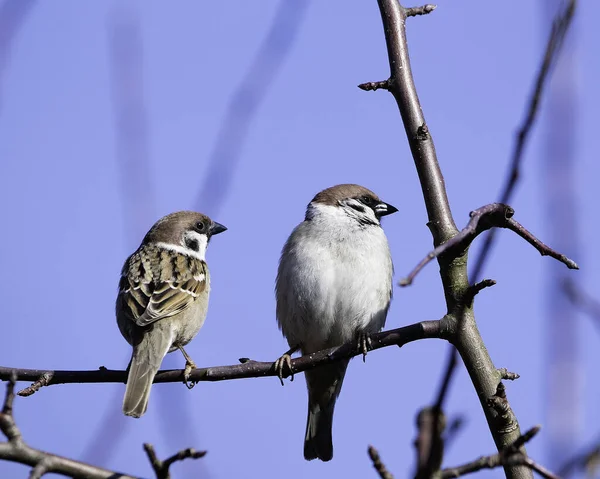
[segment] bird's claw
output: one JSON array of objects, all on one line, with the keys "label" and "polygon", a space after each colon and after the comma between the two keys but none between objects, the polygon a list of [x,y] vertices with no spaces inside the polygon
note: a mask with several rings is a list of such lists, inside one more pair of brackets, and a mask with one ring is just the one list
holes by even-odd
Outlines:
[{"label": "bird's claw", "polygon": [[191,389],[198,383],[194,382],[189,382],[190,376],[193,369],[196,369],[196,365],[191,359],[187,359],[184,371],[184,383],[188,389]]},{"label": "bird's claw", "polygon": [[362,331],[357,334],[357,349],[363,356],[363,362],[366,362],[366,358],[368,351],[372,349],[372,341],[369,333]]},{"label": "bird's claw", "polygon": [[294,375],[292,367],[291,358],[290,354],[286,353],[276,360],[274,364],[274,368],[277,375],[280,381],[282,386],[284,385],[283,377],[284,371],[284,367],[288,366],[287,367],[289,372],[290,377],[290,381],[293,381]]}]

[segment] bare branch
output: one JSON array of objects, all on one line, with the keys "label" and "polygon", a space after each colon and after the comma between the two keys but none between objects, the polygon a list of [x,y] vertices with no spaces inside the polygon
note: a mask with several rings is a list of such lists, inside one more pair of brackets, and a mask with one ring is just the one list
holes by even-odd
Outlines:
[{"label": "bare branch", "polygon": [[8,381],[5,398],[0,418],[0,429],[9,442],[0,442],[0,459],[11,461],[31,466],[33,468],[29,477],[34,479],[41,477],[44,473],[52,472],[75,478],[90,479],[113,479],[117,477],[121,479],[136,479],[131,476],[119,473],[32,448],[23,441],[21,434],[14,420],[13,413],[14,389],[16,379],[15,375],[11,375]]},{"label": "bare branch", "polygon": [[[454,221],[448,200],[443,177],[437,159],[434,144],[417,95],[411,68],[405,29],[406,11],[398,0],[378,0],[387,48],[390,71],[388,86],[397,103],[418,175],[428,216],[428,223],[435,248],[449,241],[459,233]],[[479,333],[472,308],[464,303],[470,287],[467,272],[467,261],[452,261],[438,256],[440,272],[447,308],[447,317],[454,330],[451,340],[461,355],[474,386],[498,450],[515,441],[520,435],[518,423],[513,431],[499,428],[496,419],[497,414],[485,399],[495,393],[498,382],[497,371]],[[504,469],[508,479],[523,479],[533,477],[528,467],[507,465]]]},{"label": "bare branch", "polygon": [[410,272],[408,276],[399,282],[399,286],[407,286],[411,284],[418,273],[432,260],[443,255],[447,255],[452,259],[462,256],[476,237],[490,228],[506,228],[516,233],[537,249],[542,256],[547,255],[563,263],[570,269],[579,269],[578,265],[572,260],[548,247],[512,218],[514,211],[510,206],[499,203],[494,203],[482,207],[470,213],[471,220],[461,232],[432,251]]},{"label": "bare branch", "polygon": [[518,465],[526,466],[535,471],[543,477],[549,479],[559,479],[557,476],[522,453],[520,449],[523,445],[534,437],[540,430],[540,426],[535,426],[521,436],[512,444],[506,447],[496,454],[488,456],[483,456],[474,461],[468,463],[457,467],[444,469],[432,477],[439,479],[444,479],[455,478],[485,469],[490,469],[509,465],[513,466]]},{"label": "bare branch", "polygon": [[[127,376],[126,371],[102,368],[98,370],[78,371],[56,370],[37,370],[0,367],[0,380],[8,380],[14,372],[17,381],[36,381],[44,375],[50,376],[47,385],[74,383],[125,383]],[[448,339],[448,329],[444,318],[440,320],[425,321],[404,327],[375,334],[371,336],[372,350],[378,349],[390,346],[399,346],[422,339],[431,338]],[[194,382],[207,381],[218,381],[257,377],[278,376],[273,362],[261,362],[248,360],[241,364],[194,369],[189,379]],[[352,340],[339,347],[324,350],[297,358],[292,360],[292,373],[299,373],[326,364],[353,357],[363,353],[356,348],[356,341]],[[154,383],[177,382],[183,382],[183,369],[158,371]],[[283,377],[289,377],[289,371],[285,370]]]},{"label": "bare branch", "polygon": [[358,88],[362,89],[364,91],[375,91],[379,89],[389,90],[389,80],[385,80],[383,81],[373,82],[369,82],[363,83],[358,85]]},{"label": "bare branch", "polygon": [[[563,11],[559,12],[553,24],[544,55],[535,80],[533,89],[530,95],[525,117],[517,133],[510,163],[504,186],[498,202],[506,204],[510,202],[520,176],[520,168],[528,139],[537,119],[539,107],[544,90],[550,76],[551,67],[559,57],[564,39],[571,25],[575,9],[576,0],[570,0]],[[471,276],[473,281],[477,281],[480,277],[486,261],[490,254],[497,231],[493,228],[486,236],[483,244],[476,257]],[[452,346],[449,351],[445,377],[452,376],[455,370],[457,350]]]},{"label": "bare branch", "polygon": [[500,374],[501,379],[508,380],[515,380],[521,377],[520,376],[520,375],[516,373],[510,372],[505,368],[501,368],[498,370],[499,376]]},{"label": "bare branch", "polygon": [[163,461],[159,460],[154,448],[152,444],[146,443],[143,446],[148,457],[157,479],[171,479],[169,468],[174,462],[181,461],[188,458],[196,459],[204,457],[206,455],[206,451],[195,451],[194,449],[190,448],[182,450]]},{"label": "bare branch", "polygon": [[437,7],[437,5],[429,4],[428,4],[418,7],[405,8],[405,11],[406,17],[410,17],[424,15],[428,14],[434,11]]},{"label": "bare branch", "polygon": [[[572,22],[576,5],[576,0],[570,0],[565,6],[564,10],[559,12],[553,23],[547,43],[545,52],[534,83],[533,89],[530,95],[525,116],[516,136],[508,173],[506,177],[505,184],[500,195],[499,203],[509,203],[511,199],[520,177],[520,169],[528,139],[535,123],[537,118],[542,97],[546,85],[550,77],[551,68],[556,62],[560,54],[564,40]],[[496,232],[492,230],[486,237],[482,246],[476,258],[472,276],[475,281],[479,278],[494,242]]]},{"label": "bare branch", "polygon": [[368,450],[369,457],[370,457],[374,467],[378,474],[381,479],[394,479],[394,477],[387,469],[381,460],[381,459],[377,450],[373,445],[369,445]]}]

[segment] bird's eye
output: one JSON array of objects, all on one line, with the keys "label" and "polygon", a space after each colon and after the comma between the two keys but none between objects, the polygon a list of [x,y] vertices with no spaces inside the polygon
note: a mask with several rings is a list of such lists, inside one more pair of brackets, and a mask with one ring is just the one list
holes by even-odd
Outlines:
[{"label": "bird's eye", "polygon": [[369,205],[370,204],[372,200],[371,197],[364,195],[361,199],[361,201],[367,205]]},{"label": "bird's eye", "polygon": [[199,232],[203,232],[205,228],[205,224],[202,222],[198,222],[196,225],[196,230]]}]

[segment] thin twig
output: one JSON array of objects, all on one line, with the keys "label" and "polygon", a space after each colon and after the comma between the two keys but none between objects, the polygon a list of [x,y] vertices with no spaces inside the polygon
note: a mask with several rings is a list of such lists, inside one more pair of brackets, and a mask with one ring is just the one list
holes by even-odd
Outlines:
[{"label": "thin twig", "polygon": [[[98,370],[79,371],[57,370],[38,370],[0,367],[0,380],[8,380],[14,372],[18,381],[35,381],[45,374],[51,377],[47,385],[74,383],[125,383],[127,376],[126,371],[102,368]],[[392,346],[401,346],[410,342],[428,338],[438,338],[447,339],[448,332],[443,319],[439,320],[425,321],[404,327],[375,334],[371,336],[371,350]],[[249,360],[241,364],[194,369],[191,373],[190,380],[195,382],[206,381],[218,381],[257,377],[279,376],[272,362],[261,362]],[[353,357],[363,353],[356,348],[356,341],[352,340],[343,345],[296,358],[292,360],[292,371],[296,373],[312,369],[321,365]],[[155,383],[176,382],[183,382],[184,370],[160,370],[155,377]],[[282,377],[288,377],[290,372],[286,369]]]},{"label": "thin twig", "polygon": [[143,446],[153,469],[156,475],[156,479],[170,479],[170,466],[175,462],[184,460],[188,458],[195,459],[201,458],[206,455],[206,451],[197,451],[191,448],[185,449],[180,451],[163,461],[159,459],[152,444],[146,443]]},{"label": "thin twig", "polygon": [[471,219],[465,228],[458,234],[433,250],[410,272],[408,276],[399,282],[399,286],[407,286],[411,284],[418,273],[432,260],[443,255],[447,255],[452,259],[463,255],[475,238],[483,232],[491,228],[504,228],[509,229],[517,234],[537,249],[542,256],[547,255],[563,263],[570,269],[579,269],[577,264],[566,256],[555,251],[543,243],[521,225],[512,218],[514,211],[511,207],[500,203],[494,203],[482,207],[470,213]]},{"label": "thin twig", "polygon": [[428,14],[434,11],[437,7],[437,5],[429,4],[424,5],[419,7],[415,7],[405,8],[405,11],[406,17],[410,17],[424,15]]},{"label": "thin twig", "polygon": [[386,467],[383,463],[377,450],[373,445],[369,445],[368,450],[369,457],[371,458],[372,463],[380,478],[381,479],[394,479],[394,476],[388,471]]},{"label": "thin twig", "polygon": [[535,471],[543,477],[549,479],[560,479],[556,475],[537,463],[527,456],[521,451],[521,447],[527,442],[531,440],[540,430],[540,426],[535,426],[522,435],[513,443],[504,448],[498,453],[488,456],[482,456],[476,460],[457,467],[444,469],[432,477],[436,479],[446,479],[455,478],[485,469],[490,469],[508,465],[524,465]]}]

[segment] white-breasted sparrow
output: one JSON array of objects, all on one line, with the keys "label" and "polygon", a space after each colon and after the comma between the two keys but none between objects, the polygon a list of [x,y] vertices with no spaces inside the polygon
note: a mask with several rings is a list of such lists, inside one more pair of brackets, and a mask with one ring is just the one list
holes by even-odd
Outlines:
[{"label": "white-breasted sparrow", "polygon": [[[380,224],[381,217],[396,212],[396,208],[382,201],[371,191],[359,185],[341,184],[324,190],[317,194],[307,206],[305,220],[293,230],[282,251],[276,282],[277,316],[278,323],[291,348],[275,365],[280,369],[290,364],[289,354],[299,349],[304,355],[337,346],[356,338],[366,354],[368,335],[383,329],[392,295],[393,266],[387,238]],[[334,409],[349,361],[345,360],[304,372],[308,389],[308,414],[303,456],[308,460],[318,458],[326,462],[333,457],[332,424]]]},{"label": "white-breasted sparrow", "polygon": [[140,418],[146,411],[152,383],[165,355],[177,349],[181,350],[186,360],[185,378],[187,383],[189,375],[195,364],[183,349],[198,333],[206,319],[210,288],[210,275],[205,259],[207,246],[212,236],[224,232],[227,228],[202,214],[190,211],[181,211],[167,215],[156,222],[145,236],[140,246],[125,262],[122,271],[116,305],[117,322],[122,335],[133,347],[123,405],[124,414]]}]

